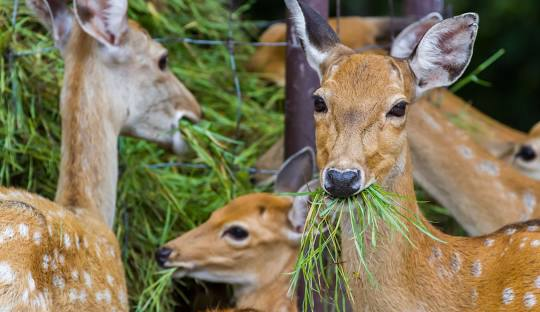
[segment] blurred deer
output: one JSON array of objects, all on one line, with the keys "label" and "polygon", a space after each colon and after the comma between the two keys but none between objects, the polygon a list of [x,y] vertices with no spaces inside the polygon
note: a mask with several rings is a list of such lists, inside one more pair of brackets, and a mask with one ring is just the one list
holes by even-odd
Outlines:
[{"label": "blurred deer", "polygon": [[367,265],[377,283],[370,282],[358,259],[351,230],[350,218],[344,217],[341,224],[342,234],[343,262],[350,279],[354,298],[353,309],[358,311],[521,311],[537,308],[537,298],[540,294],[540,255],[537,250],[540,246],[540,223],[536,221],[512,225],[484,237],[466,238],[445,235],[430,225],[420,212],[416,200],[413,184],[411,159],[408,146],[406,126],[409,108],[416,98],[434,88],[450,85],[460,77],[470,61],[478,27],[478,16],[472,12],[436,23],[425,33],[409,57],[404,58],[366,53],[357,53],[341,44],[337,36],[321,17],[307,5],[296,0],[285,0],[295,22],[295,31],[303,43],[308,61],[321,77],[321,88],[315,91],[314,100],[316,127],[317,157],[322,188],[333,197],[354,197],[376,182],[386,190],[400,195],[397,199],[402,213],[409,218],[420,220],[430,232],[445,243],[434,240],[412,225],[407,226],[409,241],[400,235],[391,232],[384,223],[380,223],[376,248],[367,243],[365,258]]},{"label": "blurred deer", "polygon": [[28,0],[27,4],[50,31],[65,60],[65,76],[60,103],[62,122],[62,156],[56,202],[52,202],[37,195],[13,189],[0,188],[0,311],[128,311],[128,298],[122,262],[115,234],[110,229],[114,218],[117,177],[117,139],[119,134],[127,133],[165,145],[177,151],[183,150],[182,138],[170,131],[177,128],[178,119],[183,115],[197,121],[201,112],[193,97],[167,69],[165,49],[150,38],[144,30],[127,20],[127,0],[99,1],[76,0],[72,12],[63,1]]},{"label": "blurred deer", "polygon": [[317,181],[306,184],[311,178],[315,169],[315,157],[311,149],[307,148],[294,155],[282,166],[277,177],[275,189],[277,195],[260,193],[241,196],[213,213],[208,221],[196,228],[167,243],[156,252],[156,258],[160,266],[167,268],[176,268],[174,278],[190,277],[206,281],[232,284],[234,288],[234,299],[238,308],[249,308],[262,311],[297,311],[296,298],[288,295],[290,280],[288,273],[292,272],[297,256],[305,219],[309,208],[308,195],[293,197],[279,195],[279,193],[304,192],[315,189]]},{"label": "blurred deer", "polygon": [[[339,24],[340,31],[339,36],[344,44],[354,49],[360,49],[370,46],[375,46],[389,40],[393,32],[401,30],[409,21],[409,19],[403,18],[377,17],[340,17]],[[261,77],[266,79],[280,86],[285,86],[285,71],[286,47],[274,46],[259,46],[247,65],[247,69],[252,72],[261,73]],[[277,23],[270,26],[259,38],[259,42],[273,43],[286,42],[286,23]],[[335,18],[330,18],[329,23],[333,29],[337,28],[338,20]]]}]

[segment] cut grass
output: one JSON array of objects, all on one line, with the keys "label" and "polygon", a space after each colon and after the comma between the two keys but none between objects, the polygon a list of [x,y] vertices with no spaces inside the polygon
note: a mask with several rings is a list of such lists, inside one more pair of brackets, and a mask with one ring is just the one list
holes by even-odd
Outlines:
[{"label": "cut grass", "polygon": [[304,280],[304,289],[305,299],[303,303],[303,311],[313,311],[315,302],[313,294],[316,293],[329,299],[327,303],[333,306],[334,310],[340,311],[345,310],[345,299],[353,300],[349,283],[352,277],[347,275],[342,265],[341,258],[341,223],[344,218],[350,218],[351,232],[357,257],[369,281],[376,287],[377,281],[370,271],[366,257],[367,248],[377,248],[377,243],[382,227],[392,235],[400,235],[415,246],[409,237],[409,226],[413,226],[424,234],[435,240],[441,241],[431,234],[421,221],[404,213],[398,201],[407,199],[388,192],[378,185],[372,185],[355,197],[344,199],[328,198],[321,189],[312,194],[313,199],[311,208],[306,221],[305,230],[302,240],[298,259],[292,274],[290,291],[297,289],[300,279]]}]

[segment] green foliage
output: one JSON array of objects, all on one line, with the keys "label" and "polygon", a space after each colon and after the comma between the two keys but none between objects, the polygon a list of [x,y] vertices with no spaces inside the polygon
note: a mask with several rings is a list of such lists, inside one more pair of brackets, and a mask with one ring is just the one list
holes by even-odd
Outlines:
[{"label": "green foliage", "polygon": [[[254,49],[247,46],[237,46],[235,53],[240,66],[239,75],[243,97],[241,124],[237,133],[237,115],[238,101],[235,95],[227,48],[223,46],[198,46],[176,42],[170,37],[188,37],[200,39],[226,39],[228,35],[228,11],[221,1],[201,1],[187,0],[155,1],[130,0],[129,16],[147,29],[152,36],[166,38],[163,42],[169,51],[171,69],[195,95],[203,108],[205,121],[197,126],[181,125],[182,130],[194,150],[193,157],[186,161],[208,165],[209,169],[196,169],[169,167],[155,169],[148,165],[182,161],[149,143],[121,137],[119,161],[121,174],[118,191],[116,234],[120,241],[127,275],[131,307],[138,311],[172,311],[176,305],[174,297],[190,300],[171,285],[171,271],[160,272],[153,258],[154,250],[167,241],[205,221],[210,213],[223,205],[232,197],[252,191],[246,168],[253,164],[257,156],[274,143],[282,131],[283,120],[282,116],[283,90],[266,85],[255,75],[242,71],[242,66]],[[4,56],[0,61],[0,144],[1,148],[0,183],[5,186],[16,186],[54,199],[60,155],[60,120],[58,104],[63,72],[63,63],[58,51],[15,58],[10,58],[10,52],[35,51],[54,46],[50,36],[22,3],[19,8],[15,27],[10,26],[14,3],[8,0],[0,0],[0,48]],[[240,16],[248,7],[239,8],[232,16],[233,39],[247,42],[254,27],[249,23],[240,21]]]}]

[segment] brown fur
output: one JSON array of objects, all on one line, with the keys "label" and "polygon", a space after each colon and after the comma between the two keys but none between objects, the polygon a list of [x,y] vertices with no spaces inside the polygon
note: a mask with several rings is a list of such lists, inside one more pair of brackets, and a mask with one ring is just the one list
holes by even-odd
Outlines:
[{"label": "brown fur", "polygon": [[[292,272],[298,251],[298,245],[290,241],[285,234],[286,229],[293,230],[287,216],[293,202],[290,198],[267,194],[250,194],[236,199],[214,212],[208,221],[196,228],[169,242],[164,246],[174,250],[165,266],[178,268],[177,276],[188,276],[208,280],[208,274],[214,274],[218,281],[233,283],[237,308],[244,309],[252,309],[269,312],[288,311],[297,311],[296,299],[288,296],[290,280],[287,274]],[[222,235],[223,230],[231,223],[241,224],[249,230],[249,242],[242,246],[231,245]],[[199,274],[207,274],[205,279]]]},{"label": "brown fur", "polygon": [[[406,65],[387,56],[357,54],[343,57],[338,66],[324,76],[321,88],[315,92],[324,97],[328,105],[328,113],[316,115],[318,162],[320,170],[330,167],[345,168],[363,168],[369,181],[376,181],[389,191],[402,195],[400,202],[404,215],[418,217],[431,233],[446,242],[440,243],[424,235],[413,226],[409,226],[409,235],[414,247],[397,234],[390,235],[381,223],[382,233],[376,248],[368,248],[366,257],[368,266],[377,281],[376,285],[371,284],[360,264],[351,237],[349,218],[343,220],[343,259],[348,276],[357,276],[353,281],[354,311],[498,311],[524,311],[524,296],[540,296],[540,290],[534,286],[540,266],[534,241],[540,239],[538,228],[529,226],[534,224],[518,224],[485,237],[477,238],[464,238],[448,236],[433,228],[421,214],[416,203],[412,177],[412,169],[405,129],[405,119],[393,119],[384,117],[396,99],[404,99],[411,103],[414,101],[412,73]],[[503,304],[503,290],[510,287],[515,294],[509,304]],[[358,118],[350,118],[351,111],[356,114]],[[487,239],[493,239],[493,245],[487,243]],[[525,236],[528,242],[521,247]]]}]

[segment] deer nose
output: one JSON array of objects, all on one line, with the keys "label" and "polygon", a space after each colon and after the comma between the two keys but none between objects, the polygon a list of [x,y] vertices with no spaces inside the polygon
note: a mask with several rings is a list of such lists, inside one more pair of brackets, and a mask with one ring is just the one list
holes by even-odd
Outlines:
[{"label": "deer nose", "polygon": [[531,146],[527,145],[523,145],[520,149],[516,156],[518,158],[520,158],[526,161],[531,161],[537,157],[537,155],[535,151]]},{"label": "deer nose", "polygon": [[325,170],[324,176],[323,187],[325,191],[334,197],[343,198],[349,197],[356,194],[360,189],[362,185],[362,178],[361,171],[357,169],[353,169],[341,170],[333,168],[330,168]]},{"label": "deer nose", "polygon": [[167,247],[162,247],[157,250],[155,254],[155,258],[158,264],[159,264],[162,268],[169,259],[169,255],[170,256],[173,250]]}]

